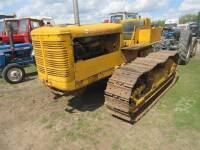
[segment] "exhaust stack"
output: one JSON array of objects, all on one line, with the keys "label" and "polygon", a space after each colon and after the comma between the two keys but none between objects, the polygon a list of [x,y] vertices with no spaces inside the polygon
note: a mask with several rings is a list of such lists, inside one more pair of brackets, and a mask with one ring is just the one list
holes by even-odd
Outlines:
[{"label": "exhaust stack", "polygon": [[73,5],[74,15],[75,23],[76,25],[80,25],[79,11],[78,4],[78,0],[73,0]]},{"label": "exhaust stack", "polygon": [[8,34],[10,46],[13,51],[14,49],[14,43],[13,30],[14,30],[13,27],[9,21],[8,23]]}]

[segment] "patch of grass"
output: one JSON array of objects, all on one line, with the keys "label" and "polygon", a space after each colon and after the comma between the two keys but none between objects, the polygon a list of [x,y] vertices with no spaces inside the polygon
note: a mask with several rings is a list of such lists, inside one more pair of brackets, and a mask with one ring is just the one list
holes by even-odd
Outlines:
[{"label": "patch of grass", "polygon": [[42,124],[43,124],[46,129],[50,129],[54,127],[55,126],[55,122],[54,121],[50,121],[47,117],[44,117],[38,121]]},{"label": "patch of grass", "polygon": [[99,143],[98,138],[95,138],[100,134],[101,134],[103,129],[97,125],[93,122],[92,122],[90,118],[88,118],[88,114],[77,119],[71,126],[71,128],[66,131],[65,132],[64,138],[67,140],[74,142],[75,141],[83,140],[87,142],[88,142],[93,145],[97,145]]},{"label": "patch of grass", "polygon": [[120,142],[118,140],[116,141],[112,144],[112,150],[119,150],[120,148]]},{"label": "patch of grass", "polygon": [[103,109],[99,109],[99,110],[92,112],[91,112],[87,115],[92,119],[96,121],[100,121],[104,119],[105,118],[104,113],[105,110]]},{"label": "patch of grass", "polygon": [[49,121],[48,120],[46,117],[43,117],[40,121],[40,123],[45,124]]},{"label": "patch of grass", "polygon": [[55,123],[50,121],[45,127],[45,128],[50,129],[54,127],[55,125]]},{"label": "patch of grass", "polygon": [[57,121],[57,120],[61,120],[65,118],[65,113],[61,112],[55,112],[51,114],[50,117],[46,116],[44,116],[38,121],[42,124],[45,125],[45,128],[49,129],[55,126]]},{"label": "patch of grass", "polygon": [[2,78],[0,78],[0,85],[4,84],[4,82]]},{"label": "patch of grass", "polygon": [[52,113],[52,115],[51,115],[53,120],[60,120],[65,118],[66,114],[66,112],[55,112],[57,113]]},{"label": "patch of grass", "polygon": [[27,67],[25,67],[25,72],[28,73],[32,73],[37,71],[36,66],[34,65],[30,65]]},{"label": "patch of grass", "polygon": [[169,113],[172,113],[173,119],[173,124],[174,122],[176,128],[180,129],[185,128],[190,129],[194,129],[200,131],[200,125],[199,127],[200,121],[199,117],[200,115],[200,75],[199,77],[200,71],[199,67],[200,65],[200,56],[196,56],[196,58],[193,58],[189,64],[185,66],[180,66],[179,70],[179,74],[180,76],[179,80],[176,84],[166,95],[162,101],[162,106],[166,106],[163,109]]},{"label": "patch of grass", "polygon": [[65,137],[69,140],[71,141],[75,141],[79,139],[83,139],[87,138],[87,135],[84,133],[79,132],[75,132],[72,130],[73,131],[69,131],[66,135]]}]

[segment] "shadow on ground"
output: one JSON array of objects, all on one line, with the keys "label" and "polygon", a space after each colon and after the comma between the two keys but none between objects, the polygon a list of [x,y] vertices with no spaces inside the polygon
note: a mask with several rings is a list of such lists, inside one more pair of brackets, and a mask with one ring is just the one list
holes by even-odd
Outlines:
[{"label": "shadow on ground", "polygon": [[25,82],[26,82],[36,79],[38,74],[37,72],[30,72],[32,73],[27,73],[25,78],[24,81]]},{"label": "shadow on ground", "polygon": [[86,91],[79,96],[76,96],[72,98],[68,101],[68,107],[64,110],[70,113],[75,113],[75,110],[82,111],[82,112],[89,111],[93,111],[97,109],[103,105],[104,103],[104,91],[106,87],[106,81],[101,81],[103,82],[99,82],[87,88]]}]

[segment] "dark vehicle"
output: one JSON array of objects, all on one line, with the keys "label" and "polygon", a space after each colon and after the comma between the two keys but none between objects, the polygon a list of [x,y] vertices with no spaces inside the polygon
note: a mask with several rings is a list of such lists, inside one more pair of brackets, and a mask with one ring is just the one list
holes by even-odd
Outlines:
[{"label": "dark vehicle", "polygon": [[191,30],[192,36],[197,37],[198,36],[199,28],[198,23],[196,22],[192,23],[191,24],[190,22],[189,27],[190,32]]},{"label": "dark vehicle", "polygon": [[162,36],[165,37],[167,39],[173,39],[174,38],[175,30],[169,27],[165,27],[164,29],[163,27]]},{"label": "dark vehicle", "polygon": [[166,50],[176,50],[178,47],[178,43],[180,36],[180,30],[178,28],[174,29],[169,27],[165,27],[164,29],[163,27],[162,36],[161,49]]}]

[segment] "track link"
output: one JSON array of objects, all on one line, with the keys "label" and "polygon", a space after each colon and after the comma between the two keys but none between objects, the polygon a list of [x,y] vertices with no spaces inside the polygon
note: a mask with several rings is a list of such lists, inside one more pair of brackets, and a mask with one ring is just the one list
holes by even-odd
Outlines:
[{"label": "track link", "polygon": [[133,122],[137,121],[140,117],[141,116],[140,109],[149,102],[156,99],[160,95],[172,84],[176,76],[176,72],[175,72],[163,83],[160,86],[153,94],[144,101],[142,105],[137,108],[136,108],[134,113],[130,113],[131,106],[130,101],[133,90],[134,87],[140,77],[144,74],[154,69],[157,65],[165,63],[170,57],[176,57],[177,53],[178,52],[172,51],[160,51],[158,52],[149,54],[147,57],[141,57],[117,69],[109,80],[105,91],[105,104],[113,116],[129,122]]}]

